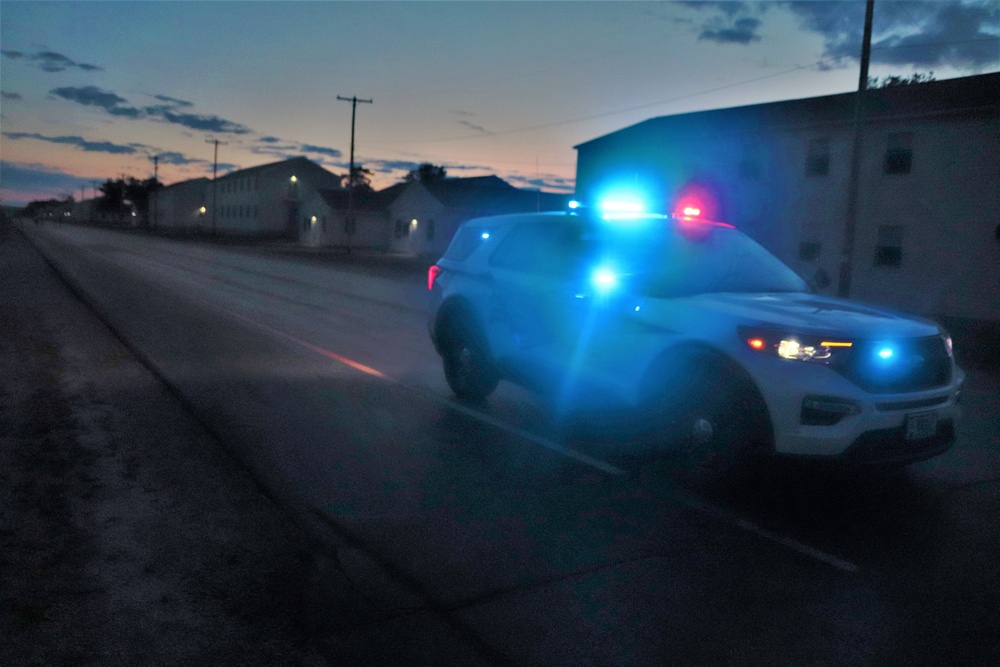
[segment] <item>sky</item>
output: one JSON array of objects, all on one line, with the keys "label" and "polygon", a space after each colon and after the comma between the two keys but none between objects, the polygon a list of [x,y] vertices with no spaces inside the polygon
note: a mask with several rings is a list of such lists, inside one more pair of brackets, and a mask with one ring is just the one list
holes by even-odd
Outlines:
[{"label": "sky", "polygon": [[[372,100],[356,105],[355,162],[371,172],[375,189],[391,186],[424,161],[445,167],[449,176],[497,175],[518,187],[572,193],[576,167],[575,145],[656,116],[847,92],[857,90],[865,1],[792,2],[390,1],[251,2],[246,0],[57,2],[0,0],[0,201],[17,206],[36,199],[94,197],[94,189],[109,178],[152,178],[156,156],[159,181],[168,184],[212,174],[216,139],[219,174],[302,155],[341,175],[349,170],[352,104],[338,97]],[[880,77],[932,72],[938,80],[1000,71],[1000,0],[875,1],[870,75]]]}]

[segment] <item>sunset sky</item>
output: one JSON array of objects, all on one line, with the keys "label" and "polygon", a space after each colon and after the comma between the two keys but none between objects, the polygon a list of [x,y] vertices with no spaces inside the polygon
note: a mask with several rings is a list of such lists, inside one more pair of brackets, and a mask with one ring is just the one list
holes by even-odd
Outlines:
[{"label": "sunset sky", "polygon": [[[213,139],[219,139],[219,173],[303,155],[338,173],[346,173],[350,147],[351,106],[337,95],[374,100],[357,108],[356,161],[372,172],[375,188],[390,186],[422,161],[446,166],[449,176],[496,174],[516,186],[572,192],[577,144],[655,116],[851,91],[856,88],[865,2],[416,2],[29,2],[1,0],[0,5],[0,88],[2,92],[0,199],[7,205],[54,197],[92,195],[94,184],[124,175],[148,179],[159,155],[159,179],[167,184],[212,173]],[[876,2],[871,75],[930,73],[942,79],[1000,70],[1000,3],[996,0]]]}]

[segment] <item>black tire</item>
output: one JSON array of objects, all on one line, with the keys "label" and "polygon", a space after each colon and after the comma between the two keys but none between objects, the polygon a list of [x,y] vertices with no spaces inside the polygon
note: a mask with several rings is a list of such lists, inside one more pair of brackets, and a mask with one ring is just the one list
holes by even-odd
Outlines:
[{"label": "black tire", "polygon": [[456,317],[451,317],[445,322],[441,337],[441,351],[446,379],[453,392],[460,398],[468,400],[481,401],[491,394],[498,385],[499,375],[490,354],[484,337],[478,329],[467,321]]},{"label": "black tire", "polygon": [[766,450],[767,436],[770,428],[764,405],[752,383],[725,361],[710,355],[697,354],[660,366],[661,380],[649,394],[644,412],[655,416],[655,437],[676,455],[683,471],[698,477],[726,480],[750,470]]}]

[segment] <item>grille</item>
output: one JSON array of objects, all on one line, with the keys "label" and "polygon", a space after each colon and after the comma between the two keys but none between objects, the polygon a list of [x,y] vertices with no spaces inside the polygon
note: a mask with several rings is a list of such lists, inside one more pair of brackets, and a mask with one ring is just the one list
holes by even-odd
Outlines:
[{"label": "grille", "polygon": [[[865,391],[876,394],[903,393],[927,390],[947,386],[951,379],[952,365],[943,338],[938,336],[896,341],[857,341],[839,364],[831,364],[831,368],[844,376]],[[887,359],[880,358],[879,351],[891,344],[892,356]]]}]

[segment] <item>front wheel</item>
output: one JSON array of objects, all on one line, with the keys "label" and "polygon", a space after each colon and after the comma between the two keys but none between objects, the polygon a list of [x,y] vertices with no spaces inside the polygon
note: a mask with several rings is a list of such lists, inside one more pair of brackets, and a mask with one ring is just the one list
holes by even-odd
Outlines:
[{"label": "front wheel", "polygon": [[696,356],[670,366],[670,390],[662,387],[652,395],[646,409],[662,416],[658,437],[669,441],[684,471],[697,476],[725,479],[748,471],[764,448],[768,421],[762,403],[756,391],[748,381],[715,359]]},{"label": "front wheel", "polygon": [[442,337],[442,356],[446,379],[453,392],[460,398],[471,400],[483,400],[494,391],[499,381],[498,374],[482,334],[465,322],[454,320],[446,324]]}]

